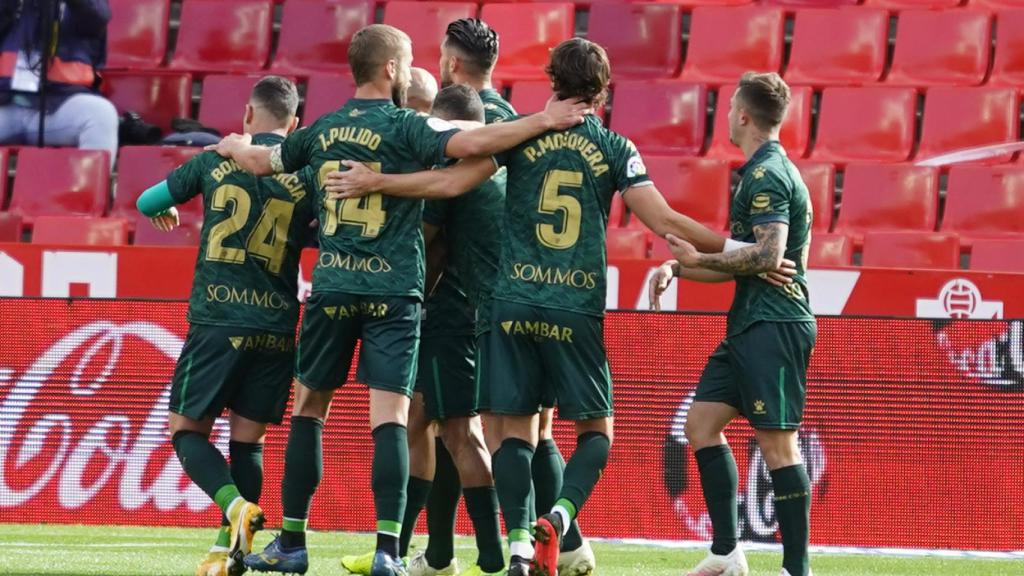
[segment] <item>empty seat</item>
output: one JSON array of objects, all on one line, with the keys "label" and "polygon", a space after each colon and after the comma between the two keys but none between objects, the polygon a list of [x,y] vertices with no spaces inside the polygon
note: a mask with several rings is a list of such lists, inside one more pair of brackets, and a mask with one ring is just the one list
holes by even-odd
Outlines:
[{"label": "empty seat", "polygon": [[[988,83],[990,85],[1018,87],[1024,85],[1024,10],[1007,10],[999,13],[997,17],[996,46],[992,69]],[[1020,8],[1024,8],[1024,0],[1018,0]]]},{"label": "empty seat", "polygon": [[544,67],[549,62],[549,51],[562,41],[572,37],[574,30],[574,8],[572,3],[530,3],[526,4],[485,4],[481,12],[481,18],[492,26],[500,35],[501,49],[497,73],[502,80],[541,79],[545,78]]},{"label": "empty seat", "polygon": [[607,52],[615,78],[654,78],[675,76],[679,71],[681,59],[681,32],[682,14],[679,6],[667,4],[596,3],[590,8],[588,38],[604,47]]},{"label": "empty seat", "polygon": [[[135,204],[142,192],[166,178],[172,170],[189,160],[203,150],[197,147],[125,146],[120,149],[116,192],[110,216],[124,218],[133,221],[138,213]],[[202,221],[203,211],[201,197],[196,197],[185,205],[177,207],[183,220]]]},{"label": "empty seat", "polygon": [[111,19],[107,28],[107,49],[106,68],[149,69],[159,67],[164,59],[167,48],[170,0],[110,0]]},{"label": "empty seat", "polygon": [[[551,83],[547,80],[530,80],[516,82],[511,88],[510,102],[518,114],[530,114],[542,111],[552,95]],[[604,121],[605,118],[605,106],[595,109],[595,114]]]},{"label": "empty seat", "polygon": [[0,212],[0,242],[20,242],[23,228],[22,216],[8,212]]},{"label": "empty seat", "polygon": [[192,79],[191,74],[183,72],[122,72],[106,71],[103,75],[103,91],[120,112],[136,112],[147,122],[158,126],[165,131],[169,131],[174,118],[190,118]]},{"label": "empty seat", "polygon": [[[784,121],[780,131],[780,141],[790,157],[799,158],[805,154],[808,146],[811,121],[813,92],[810,86],[791,87],[791,101]],[[738,162],[743,160],[743,152],[729,140],[728,116],[731,105],[731,100],[736,88],[735,83],[719,88],[716,102],[715,119],[712,142],[707,154],[712,157]]]},{"label": "empty seat", "polygon": [[790,58],[785,75],[787,81],[791,84],[807,84],[815,86],[869,84],[879,80],[884,70],[886,62],[889,15],[885,10],[864,8],[838,10],[801,10],[796,14]]},{"label": "empty seat", "polygon": [[436,74],[439,70],[440,47],[449,23],[459,19],[476,17],[478,10],[477,4],[464,2],[392,1],[386,4],[383,23],[394,26],[408,33],[411,37],[413,50],[413,65],[427,69]]},{"label": "empty seat", "polygon": [[246,73],[262,68],[266,62],[270,51],[272,27],[272,0],[233,0],[228,7],[222,0],[189,0],[183,3],[176,49],[171,64],[171,68],[202,72],[231,72]]},{"label": "empty seat", "polygon": [[843,266],[851,266],[854,249],[853,242],[843,234],[825,234],[812,234],[811,245],[808,255],[808,268]]},{"label": "empty seat", "polygon": [[304,127],[310,125],[323,115],[334,111],[340,108],[354,95],[356,89],[353,79],[348,76],[314,76],[310,78],[307,87],[301,123]]},{"label": "empty seat", "polygon": [[36,219],[32,234],[32,244],[61,244],[95,246],[116,246],[128,244],[128,222],[120,218],[95,218],[76,216],[41,216]]},{"label": "empty seat", "polygon": [[930,231],[935,229],[938,201],[938,169],[902,164],[855,164],[847,167],[844,177],[839,217],[836,226],[836,232],[850,235],[858,245],[864,233],[870,231],[907,230]]},{"label": "empty seat", "polygon": [[643,259],[647,257],[648,249],[648,236],[644,230],[617,228],[609,228],[606,233],[607,258],[612,259]]},{"label": "empty seat", "polygon": [[[936,87],[928,90],[925,103],[921,140],[917,157],[923,159],[954,150],[1016,141],[1019,133],[1019,98],[1017,90],[1010,88],[992,88],[984,87],[966,88]],[[989,164],[1006,162],[1012,159],[1012,153],[982,161]]]},{"label": "empty seat", "polygon": [[[991,13],[966,10],[945,11],[912,10],[902,12],[899,18],[894,55],[891,69],[885,81],[891,85],[925,86],[946,85],[958,85],[965,86],[981,84],[987,74],[991,47]],[[943,38],[942,42],[936,42],[935,38]]]},{"label": "empty seat", "polygon": [[685,6],[737,6],[751,3],[755,0],[673,0],[673,3],[679,4]]},{"label": "empty seat", "polygon": [[796,164],[808,189],[812,205],[814,216],[811,230],[825,232],[830,230],[833,221],[835,198],[834,190],[835,182],[835,167],[828,163],[808,161],[801,161]]},{"label": "empty seat", "polygon": [[951,8],[960,5],[961,0],[864,0],[864,5],[869,6],[899,10],[919,8]]},{"label": "empty seat", "polygon": [[724,161],[702,158],[648,155],[643,158],[648,174],[673,210],[682,213],[715,230],[725,230],[729,219],[730,180],[731,176],[729,164]]},{"label": "empty seat", "polygon": [[959,269],[959,239],[953,234],[930,232],[876,232],[865,235],[861,262],[863,266],[872,267],[928,269]]},{"label": "empty seat", "polygon": [[700,153],[704,141],[706,106],[706,94],[704,86],[674,81],[624,81],[617,84],[614,95],[615,112],[611,120],[611,129],[628,138],[645,154],[657,153],[695,155]]},{"label": "empty seat", "polygon": [[1014,239],[982,240],[974,242],[970,260],[970,270],[990,272],[1024,273],[1024,238],[1016,238]]},{"label": "empty seat", "polygon": [[8,185],[8,164],[10,157],[10,150],[5,147],[0,147],[0,207],[6,204]]},{"label": "empty seat", "polygon": [[278,45],[271,70],[279,74],[304,76],[315,73],[347,73],[349,69],[347,55],[351,37],[360,29],[374,21],[374,4],[363,0],[290,0],[284,4]]},{"label": "empty seat", "polygon": [[916,92],[911,88],[881,87],[831,87],[824,90],[821,100],[816,143],[811,159],[840,163],[866,160],[895,162],[907,160],[912,148],[914,140]]},{"label": "empty seat", "polygon": [[736,83],[742,73],[752,70],[764,72],[780,70],[784,47],[783,37],[784,13],[780,8],[757,6],[735,8],[717,7],[700,7],[693,10],[690,27],[690,36],[682,76],[687,81],[717,84]]},{"label": "empty seat", "polygon": [[19,151],[17,171],[10,206],[11,211],[24,217],[28,224],[37,216],[58,215],[102,216],[106,208],[109,188],[110,160],[106,151],[59,148],[24,148]]},{"label": "empty seat", "polygon": [[625,207],[621,195],[617,194],[613,196],[610,208],[608,223],[608,227],[622,227],[625,214]]},{"label": "empty seat", "polygon": [[762,0],[762,3],[768,5],[775,5],[789,7],[828,8],[855,5],[861,0]]},{"label": "empty seat", "polygon": [[975,238],[989,238],[1011,235],[1024,237],[1024,165],[986,167],[978,166],[957,166],[950,169],[942,231],[959,232],[965,245],[970,246]]},{"label": "empty seat", "polygon": [[199,244],[201,224],[195,223],[184,223],[170,232],[166,232],[155,229],[145,217],[139,215],[135,222],[135,231],[133,244],[138,245],[161,246],[194,246]]},{"label": "empty seat", "polygon": [[1014,8],[1024,8],[1024,0],[969,0],[969,6],[975,8],[982,8],[995,10],[999,9]]},{"label": "empty seat", "polygon": [[217,129],[223,136],[232,132],[239,133],[243,131],[243,121],[245,106],[249,101],[253,87],[263,76],[219,75],[209,75],[203,81],[198,120],[206,127]]}]

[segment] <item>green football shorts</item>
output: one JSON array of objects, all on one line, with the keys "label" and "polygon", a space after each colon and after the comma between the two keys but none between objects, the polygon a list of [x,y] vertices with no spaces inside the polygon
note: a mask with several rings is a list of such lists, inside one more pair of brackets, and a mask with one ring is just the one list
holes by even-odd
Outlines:
[{"label": "green football shorts", "polygon": [[432,420],[444,420],[449,418],[468,417],[477,415],[476,356],[476,338],[471,334],[464,335],[435,335],[422,338],[420,342],[417,390],[423,394],[428,417]]}]

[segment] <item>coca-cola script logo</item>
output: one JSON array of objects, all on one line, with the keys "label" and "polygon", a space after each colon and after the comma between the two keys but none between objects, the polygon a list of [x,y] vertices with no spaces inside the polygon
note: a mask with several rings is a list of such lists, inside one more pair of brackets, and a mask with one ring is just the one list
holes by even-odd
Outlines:
[{"label": "coca-cola script logo", "polygon": [[1024,322],[1017,320],[1009,322],[969,322],[941,321],[936,323],[936,335],[938,344],[958,371],[968,377],[1002,390],[1024,390]]},{"label": "coca-cola script logo", "polygon": [[[177,358],[182,346],[181,338],[155,323],[94,321],[69,332],[40,354],[21,374],[0,365],[0,417],[0,510],[22,506],[53,513],[54,505],[73,510],[87,505],[101,507],[105,518],[111,522],[136,518],[123,513],[139,511],[149,514],[185,508],[197,513],[211,507],[210,499],[186,478],[170,447],[166,431],[169,385],[153,385],[152,377],[141,373],[136,358],[149,354],[154,366],[165,368]],[[225,421],[217,421],[212,436],[221,450],[225,452],[229,435]]]}]

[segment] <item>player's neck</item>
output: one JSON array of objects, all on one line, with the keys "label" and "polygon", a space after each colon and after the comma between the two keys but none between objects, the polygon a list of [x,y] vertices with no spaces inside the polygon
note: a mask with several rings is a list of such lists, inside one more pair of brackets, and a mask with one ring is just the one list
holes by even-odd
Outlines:
[{"label": "player's neck", "polygon": [[738,144],[743,153],[746,160],[748,160],[753,157],[760,148],[766,143],[770,141],[778,141],[778,133],[767,134],[763,133],[757,134],[750,134],[748,138]]},{"label": "player's neck", "polygon": [[356,99],[379,100],[383,99],[388,100],[392,100],[392,88],[389,82],[384,81],[382,82],[370,82],[357,87],[353,97]]},{"label": "player's neck", "polygon": [[459,84],[465,85],[471,88],[478,93],[484,90],[493,89],[491,77],[489,75],[485,77],[467,78],[462,78],[460,82],[456,82]]},{"label": "player's neck", "polygon": [[254,136],[260,134],[271,134],[278,135],[282,137],[287,137],[288,133],[288,129],[284,127],[279,127],[270,125],[252,124],[245,129],[246,133]]}]

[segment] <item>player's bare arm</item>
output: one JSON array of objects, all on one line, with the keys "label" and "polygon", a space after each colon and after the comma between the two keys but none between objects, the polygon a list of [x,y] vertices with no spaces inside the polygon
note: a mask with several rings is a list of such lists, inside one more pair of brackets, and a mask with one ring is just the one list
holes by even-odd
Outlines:
[{"label": "player's bare arm", "polygon": [[466,193],[481,184],[497,171],[497,167],[491,157],[464,159],[452,167],[407,174],[381,174],[370,170],[361,163],[347,160],[341,162],[349,169],[343,172],[332,172],[328,174],[325,188],[330,199],[340,199],[357,198],[376,193],[392,196],[412,198],[441,199],[454,197]]},{"label": "player's bare arm", "polygon": [[514,121],[491,124],[474,130],[464,130],[453,135],[446,144],[445,155],[451,158],[464,158],[490,156],[513,147],[526,140],[551,130],[564,130],[582,123],[587,115],[592,112],[590,105],[576,100],[558,100],[552,96],[544,111]]},{"label": "player's bare arm", "polygon": [[777,269],[782,265],[786,239],[789,228],[788,224],[781,222],[772,222],[752,227],[757,242],[750,246],[726,253],[708,254],[699,252],[691,243],[674,236],[668,237],[670,248],[681,264],[688,268],[703,268],[738,275],[750,275],[767,273]]},{"label": "player's bare arm", "polygon": [[627,207],[635,215],[651,230],[661,237],[671,234],[684,239],[698,247],[703,252],[721,252],[725,246],[725,238],[689,217],[672,210],[656,187],[652,184],[632,187],[624,192],[623,198]]},{"label": "player's bare arm", "polygon": [[281,159],[281,149],[280,145],[270,147],[258,145],[253,145],[251,135],[230,134],[216,144],[205,147],[205,150],[215,152],[223,157],[232,159],[245,171],[258,176],[266,176],[284,172],[284,168]]},{"label": "player's bare arm", "polygon": [[[680,278],[693,281],[707,283],[720,283],[730,281],[736,277],[732,274],[701,268],[688,268],[680,265],[678,260],[669,260],[658,267],[652,275],[648,285],[648,289],[651,310],[660,311],[660,297],[669,286],[673,278]],[[782,286],[793,283],[792,278],[797,274],[796,263],[784,258],[779,268],[763,275],[762,279],[775,286]]]}]

